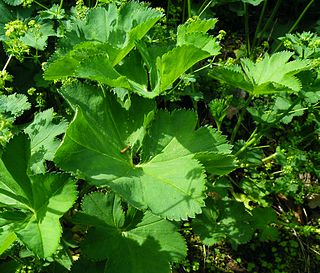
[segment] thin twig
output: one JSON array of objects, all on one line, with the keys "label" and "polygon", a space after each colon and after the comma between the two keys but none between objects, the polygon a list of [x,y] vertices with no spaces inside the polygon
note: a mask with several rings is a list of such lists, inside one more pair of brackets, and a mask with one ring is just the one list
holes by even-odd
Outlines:
[{"label": "thin twig", "polygon": [[2,70],[2,74],[3,74],[9,64],[11,60],[13,55],[10,55],[8,59],[7,60],[7,61],[4,66]]}]

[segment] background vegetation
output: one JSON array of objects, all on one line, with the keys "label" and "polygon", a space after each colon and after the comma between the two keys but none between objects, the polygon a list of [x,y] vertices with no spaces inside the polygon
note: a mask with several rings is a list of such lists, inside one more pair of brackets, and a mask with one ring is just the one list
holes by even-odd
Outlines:
[{"label": "background vegetation", "polygon": [[[319,112],[320,88],[320,25],[319,2],[302,0],[285,1],[257,0],[173,0],[144,3],[110,0],[72,1],[0,0],[0,254],[0,272],[100,272],[164,273],[170,272],[318,272],[320,261],[320,186],[320,116]],[[106,154],[115,160],[102,159],[90,150]],[[177,182],[183,193],[165,186]]]}]

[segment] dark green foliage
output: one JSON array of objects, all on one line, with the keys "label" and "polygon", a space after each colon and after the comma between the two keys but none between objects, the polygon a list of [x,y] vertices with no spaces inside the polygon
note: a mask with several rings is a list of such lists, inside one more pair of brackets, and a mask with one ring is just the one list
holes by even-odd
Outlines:
[{"label": "dark green foliage", "polygon": [[[215,1],[179,0],[142,2],[121,0],[67,1],[0,0],[0,272],[27,273],[107,273],[316,272],[320,263],[319,210],[320,142],[320,102],[319,36],[310,29],[319,19],[313,8],[316,1],[296,0],[292,1],[232,0]],[[305,32],[294,33],[300,26]]]}]

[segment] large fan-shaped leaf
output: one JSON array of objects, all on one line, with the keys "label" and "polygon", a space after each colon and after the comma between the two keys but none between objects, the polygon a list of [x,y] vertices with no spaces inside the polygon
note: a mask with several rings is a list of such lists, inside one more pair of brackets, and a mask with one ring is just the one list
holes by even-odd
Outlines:
[{"label": "large fan-shaped leaf", "polygon": [[90,229],[86,238],[82,245],[82,249],[87,256],[94,260],[102,260],[107,259],[105,271],[107,273],[115,272],[122,273],[159,273],[170,272],[169,262],[183,259],[186,254],[186,246],[182,236],[178,233],[175,225],[148,212],[144,216],[142,212],[137,211],[132,219],[125,219],[126,216],[121,206],[120,198],[113,194],[105,194],[96,192],[86,196],[83,201],[82,206],[82,210],[76,218],[76,221],[95,227]]},{"label": "large fan-shaped leaf", "polygon": [[[194,113],[189,111],[180,111],[170,114],[166,112],[160,112],[151,127],[149,123],[155,106],[147,100],[136,97],[132,97],[132,105],[128,112],[119,105],[113,95],[109,94],[104,95],[92,86],[76,84],[62,89],[61,93],[71,104],[76,110],[76,115],[69,127],[62,143],[56,154],[54,161],[63,169],[70,171],[96,185],[103,186],[109,186],[124,197],[131,204],[139,208],[150,208],[153,213],[172,219],[186,219],[200,212],[203,205],[205,183],[204,168],[195,157],[203,152],[208,152],[207,162],[217,154],[226,155],[230,152],[230,147],[220,135],[208,127],[194,131],[196,124],[196,117]],[[146,130],[150,126],[149,133],[146,136]],[[138,153],[141,147],[142,153]]]}]

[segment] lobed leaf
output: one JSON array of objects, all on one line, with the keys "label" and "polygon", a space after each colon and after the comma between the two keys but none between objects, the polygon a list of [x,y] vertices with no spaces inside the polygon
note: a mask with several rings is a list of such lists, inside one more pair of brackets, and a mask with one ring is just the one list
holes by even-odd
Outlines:
[{"label": "lobed leaf", "polygon": [[301,90],[301,84],[299,79],[295,75],[302,71],[308,70],[310,68],[310,64],[308,60],[299,60],[289,61],[293,54],[292,52],[282,51],[283,52],[278,52],[270,56],[267,53],[260,62],[253,63],[255,62],[245,58],[241,60],[241,67],[236,65],[229,67],[215,67],[209,75],[219,80],[224,81],[234,86],[242,89],[254,95],[268,94],[282,92],[297,92]]},{"label": "lobed leaf", "polygon": [[65,38],[61,40],[60,44],[63,48],[71,50],[76,44],[84,42],[96,42],[104,44],[108,44],[108,51],[107,51],[112,67],[119,63],[134,47],[136,42],[142,39],[150,29],[163,15],[163,14],[155,9],[151,9],[145,4],[132,1],[123,5],[118,9],[114,3],[109,4],[107,8],[99,7],[90,10],[84,20],[80,20],[72,27],[72,31],[66,34]]},{"label": "lobed leaf", "polygon": [[41,24],[39,29],[35,29],[33,28],[29,29],[23,37],[19,38],[23,43],[29,46],[39,50],[44,50],[46,47],[49,36],[54,36],[57,34],[54,30],[52,25],[48,23],[44,24]]},{"label": "lobed leaf", "polygon": [[62,144],[58,150],[54,159],[58,166],[79,176],[98,186],[108,186],[125,198],[129,203],[138,208],[150,208],[153,213],[170,219],[186,219],[200,212],[203,205],[205,182],[204,168],[197,159],[197,155],[203,152],[208,152],[202,163],[210,165],[217,154],[228,156],[231,147],[219,133],[207,127],[195,131],[196,121],[195,113],[187,111],[178,111],[171,114],[161,111],[156,116],[155,120],[151,123],[154,111],[154,104],[147,100],[132,96],[132,105],[128,111],[120,106],[112,94],[99,92],[95,87],[81,84],[75,84],[61,89],[62,94],[76,111],[75,117],[68,129]]},{"label": "lobed leaf", "polygon": [[[93,80],[111,87],[127,89],[147,98],[153,98],[163,93],[184,73],[195,64],[202,60],[219,54],[220,47],[214,38],[205,33],[215,25],[217,19],[205,20],[199,20],[179,27],[177,46],[173,48],[169,47],[164,48],[160,47],[148,48],[140,41],[147,32],[163,15],[157,11],[148,8],[144,5],[131,1],[118,10],[114,4],[109,4],[108,9],[97,8],[90,11],[85,22],[79,23],[77,28],[62,40],[62,48],[50,61],[43,77],[48,80],[60,80],[69,77],[75,77]],[[139,53],[132,50],[136,46]],[[77,35],[73,32],[77,31]]]},{"label": "lobed leaf", "polygon": [[[170,272],[169,262],[181,260],[186,254],[186,246],[182,236],[178,233],[175,225],[148,212],[143,215],[142,213],[137,211],[134,218],[129,222],[124,219],[126,216],[122,209],[119,197],[111,193],[105,194],[96,192],[89,195],[85,196],[82,206],[82,210],[76,217],[76,221],[94,226],[89,231],[82,245],[83,250],[85,255],[94,260],[107,260],[104,272],[109,273],[109,272],[130,273]],[[100,238],[97,242],[96,238]]]},{"label": "lobed leaf", "polygon": [[9,95],[0,95],[0,112],[2,115],[3,113],[6,118],[8,118],[14,119],[22,115],[24,111],[30,109],[31,105],[28,101],[26,96],[22,94],[13,94]]}]

